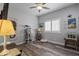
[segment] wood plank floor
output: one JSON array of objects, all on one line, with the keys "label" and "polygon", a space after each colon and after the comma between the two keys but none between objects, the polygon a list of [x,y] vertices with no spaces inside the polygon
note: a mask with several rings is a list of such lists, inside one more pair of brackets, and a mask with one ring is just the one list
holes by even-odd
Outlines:
[{"label": "wood plank floor", "polygon": [[58,46],[60,45],[52,44],[47,42],[45,43],[37,43],[23,44],[19,45],[18,48],[22,50],[24,53],[24,55],[31,56],[78,56],[79,54],[79,53],[73,50],[68,49],[63,47],[64,46]]}]

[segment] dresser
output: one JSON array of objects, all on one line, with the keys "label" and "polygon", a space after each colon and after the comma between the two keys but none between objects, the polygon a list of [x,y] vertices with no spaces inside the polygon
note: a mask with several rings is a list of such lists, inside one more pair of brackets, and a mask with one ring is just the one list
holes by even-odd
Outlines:
[{"label": "dresser", "polygon": [[64,38],[65,42],[65,48],[72,48],[76,50],[76,51],[79,50],[79,40],[77,36],[75,37],[69,38],[71,37]]}]

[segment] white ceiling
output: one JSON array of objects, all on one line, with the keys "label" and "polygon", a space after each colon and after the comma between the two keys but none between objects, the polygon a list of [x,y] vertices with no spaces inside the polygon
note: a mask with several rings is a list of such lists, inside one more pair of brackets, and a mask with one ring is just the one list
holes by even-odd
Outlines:
[{"label": "white ceiling", "polygon": [[29,7],[33,6],[35,4],[31,3],[17,3],[19,4],[16,3],[14,4],[12,4],[15,8],[20,10],[24,12],[28,12],[37,16],[39,16],[45,14],[49,12],[52,12],[65,7],[75,4],[73,3],[47,3],[45,6],[49,7],[51,9],[45,10],[46,9],[41,10],[40,14],[37,10],[38,9],[30,9]]}]

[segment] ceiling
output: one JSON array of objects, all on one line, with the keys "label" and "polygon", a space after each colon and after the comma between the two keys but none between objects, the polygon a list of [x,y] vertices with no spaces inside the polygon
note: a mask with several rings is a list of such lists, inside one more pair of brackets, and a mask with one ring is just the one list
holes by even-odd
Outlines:
[{"label": "ceiling", "polygon": [[30,9],[29,7],[33,6],[35,4],[33,3],[20,3],[16,4],[18,3],[13,4],[11,3],[14,7],[24,12],[28,12],[37,16],[38,16],[51,12],[55,11],[62,8],[67,7],[74,4],[75,3],[47,3],[45,6],[49,7],[51,9],[45,10],[46,9],[41,10],[40,14],[37,9]]}]

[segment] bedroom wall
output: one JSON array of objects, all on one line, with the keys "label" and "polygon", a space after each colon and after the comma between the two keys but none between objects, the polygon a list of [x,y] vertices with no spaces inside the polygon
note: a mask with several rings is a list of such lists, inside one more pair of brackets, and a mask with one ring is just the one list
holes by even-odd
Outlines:
[{"label": "bedroom wall", "polygon": [[[36,40],[34,39],[35,33],[35,29],[37,28],[38,24],[37,17],[29,12],[27,12],[29,11],[25,12],[22,10],[18,9],[18,7],[24,7],[22,6],[16,6],[16,4],[11,4],[13,3],[9,4],[8,18],[9,19],[16,21],[17,25],[16,32],[16,37],[12,39],[9,40],[13,42],[14,42],[18,43],[17,44],[25,42],[24,41],[24,29],[23,25],[27,25],[31,26],[31,31],[32,35],[30,36],[32,36],[32,40]],[[18,5],[18,4],[17,3],[17,5]]]},{"label": "bedroom wall", "polygon": [[[1,15],[1,11],[3,8],[3,3],[0,3],[0,13]],[[2,40],[3,38],[1,35],[0,38],[0,44],[4,41]]]},{"label": "bedroom wall", "polygon": [[3,8],[3,3],[0,3],[0,13],[1,15],[1,11]]},{"label": "bedroom wall", "polygon": [[[64,45],[64,37],[65,37],[67,33],[72,32],[77,32],[75,33],[79,34],[79,23],[78,25],[79,21],[79,18],[78,20],[79,16],[79,4],[76,4],[71,6],[58,10],[57,10],[53,12],[48,13],[40,16],[38,16],[38,20],[39,24],[42,23],[43,23],[48,20],[53,19],[51,20],[56,19],[60,19],[60,33],[56,33],[50,32],[52,33],[48,32],[44,32],[43,34],[45,40],[46,39],[50,42],[56,43],[59,44]],[[67,29],[67,25],[68,17],[66,17],[70,14],[74,17],[76,18],[77,22],[77,28],[75,29],[69,30]]]}]

